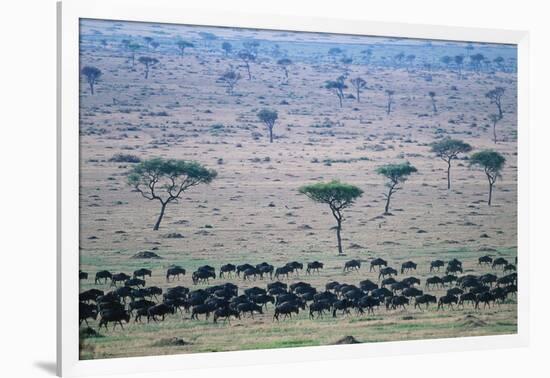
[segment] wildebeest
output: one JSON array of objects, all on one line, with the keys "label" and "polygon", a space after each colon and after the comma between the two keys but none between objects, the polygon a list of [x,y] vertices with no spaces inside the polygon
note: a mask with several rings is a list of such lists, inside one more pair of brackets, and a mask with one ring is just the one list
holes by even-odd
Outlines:
[{"label": "wildebeest", "polygon": [[261,274],[261,273],[258,268],[252,267],[254,268],[249,268],[243,271],[243,280],[250,280],[250,277],[253,277],[255,281],[257,279],[255,278]]},{"label": "wildebeest", "polygon": [[124,282],[131,278],[130,276],[126,274],[121,272],[122,273],[113,274],[111,280],[111,286],[116,286],[117,284],[117,282]]},{"label": "wildebeest", "polygon": [[161,316],[161,319],[164,321],[166,315],[169,314],[174,314],[175,312],[175,308],[165,303],[162,303],[158,304],[148,308],[147,313],[147,322],[151,319],[156,322],[157,320],[156,316]]},{"label": "wildebeest", "polygon": [[410,304],[409,303],[409,299],[407,297],[403,296],[395,296],[393,297],[389,297],[386,301],[386,309],[398,309],[396,308],[401,307],[405,310],[406,310],[406,305]]},{"label": "wildebeest", "polygon": [[492,264],[492,268],[494,269],[497,267],[503,267],[507,265],[508,263],[508,262],[505,258],[501,257],[499,257],[494,260]]},{"label": "wildebeest", "polygon": [[417,269],[417,264],[412,261],[407,261],[401,264],[401,274],[403,274],[406,272]]},{"label": "wildebeest", "polygon": [[303,270],[303,264],[296,261],[294,261],[286,264],[286,266],[290,268],[291,269],[290,272],[294,272],[297,274],[298,274],[298,270]]},{"label": "wildebeest", "polygon": [[389,286],[396,283],[397,282],[395,278],[391,277],[390,277],[386,279],[383,279],[381,283],[381,287],[384,287]]},{"label": "wildebeest", "polygon": [[485,274],[480,277],[479,276],[479,281],[485,284],[487,284],[491,286],[496,282],[498,278],[497,276],[493,274],[488,273],[486,274]]},{"label": "wildebeest", "polygon": [[233,276],[232,275],[236,270],[236,266],[232,264],[226,264],[220,267],[219,279],[220,278],[224,278],[227,273],[228,278],[229,277]]},{"label": "wildebeest", "polygon": [[299,314],[299,308],[298,304],[293,301],[289,302],[285,302],[280,304],[276,306],[274,314],[273,319],[279,321],[279,319],[280,315],[284,315],[284,318],[288,317],[292,317],[292,313]]},{"label": "wildebeest", "polygon": [[488,292],[484,292],[478,295],[477,296],[476,301],[475,308],[479,308],[479,303],[483,303],[484,304],[484,308],[488,306],[489,307],[492,305],[490,304],[495,302],[495,297],[492,293]]},{"label": "wildebeest", "polygon": [[88,290],[83,292],[79,294],[79,300],[84,302],[95,301],[99,297],[104,295],[104,292],[100,290],[96,289],[90,289]]},{"label": "wildebeest", "polygon": [[397,275],[397,270],[391,267],[380,268],[378,279],[383,278],[384,278],[387,276]]},{"label": "wildebeest", "polygon": [[170,281],[170,277],[174,277],[172,279],[173,281],[177,277],[178,280],[180,280],[180,275],[182,275],[182,276],[186,274],[186,270],[183,268],[179,266],[175,266],[168,268],[166,274],[166,281],[168,282]]},{"label": "wildebeest", "polygon": [[361,268],[361,264],[360,260],[356,259],[352,259],[352,260],[345,262],[344,268],[343,270],[344,272],[353,270],[357,270],[357,271]]},{"label": "wildebeest", "polygon": [[246,270],[247,269],[254,268],[254,266],[250,264],[246,263],[244,264],[243,264],[236,266],[236,272],[238,277],[240,277],[240,273]]},{"label": "wildebeest", "polygon": [[435,304],[437,300],[435,296],[427,294],[423,294],[415,298],[415,301],[414,308],[418,308],[417,307],[421,308],[421,305],[425,304],[427,309],[428,307],[430,302]]},{"label": "wildebeest", "polygon": [[444,284],[443,280],[439,277],[438,276],[434,276],[426,279],[426,281],[425,285],[428,290],[430,287],[431,286],[435,286],[436,288],[440,286],[443,286]]},{"label": "wildebeest", "polygon": [[506,264],[503,269],[504,273],[510,272],[512,271],[516,271],[516,266],[512,264]]},{"label": "wildebeest", "polygon": [[79,324],[82,324],[82,322],[85,322],[87,326],[89,322],[86,320],[90,318],[95,320],[97,317],[97,309],[95,305],[79,302]]},{"label": "wildebeest", "polygon": [[109,322],[114,322],[113,329],[117,328],[116,327],[116,323],[120,324],[121,328],[123,328],[122,321],[124,320],[127,324],[130,320],[130,314],[123,309],[117,308],[113,309],[102,310],[100,313],[101,318],[99,324],[99,330],[104,325],[106,330]]},{"label": "wildebeest", "polygon": [[457,281],[458,277],[454,275],[448,274],[447,274],[441,278],[444,284],[452,284],[452,283]]},{"label": "wildebeest", "polygon": [[451,309],[454,309],[453,304],[458,304],[458,297],[454,295],[444,295],[444,296],[439,297],[437,310],[442,309],[444,309],[444,305],[447,305],[451,307]]},{"label": "wildebeest", "polygon": [[236,310],[233,309],[229,307],[225,307],[223,308],[219,308],[214,311],[213,322],[216,323],[218,319],[222,318],[230,323],[230,317],[233,317],[232,316],[237,319],[240,319],[240,313]]},{"label": "wildebeest", "polygon": [[88,278],[88,273],[86,272],[82,272],[84,271],[79,270],[79,280],[87,280]]},{"label": "wildebeest", "polygon": [[208,320],[210,313],[214,311],[215,307],[210,303],[202,303],[204,304],[200,304],[193,306],[192,310],[191,319],[195,319],[198,320],[198,315],[203,314],[205,315],[205,319]]},{"label": "wildebeest", "polygon": [[144,280],[146,276],[151,277],[152,277],[152,271],[148,269],[144,268],[142,268],[133,272],[133,277],[136,278],[141,278]]},{"label": "wildebeest", "polygon": [[199,268],[197,271],[193,272],[192,277],[193,284],[204,283],[208,283],[210,278],[215,279],[216,277],[215,272],[211,270]]},{"label": "wildebeest", "polygon": [[274,266],[264,262],[262,263],[257,265],[256,268],[259,272],[260,278],[263,279],[264,275],[269,275],[270,280],[271,279],[273,278]]},{"label": "wildebeest", "polygon": [[413,287],[409,287],[402,290],[402,295],[408,298],[411,298],[423,295],[423,291],[419,289]]},{"label": "wildebeest", "polygon": [[137,278],[130,278],[124,282],[124,285],[130,287],[140,287],[138,286],[145,287],[146,282],[145,281],[145,280]]},{"label": "wildebeest", "polygon": [[463,269],[461,265],[448,265],[446,269],[446,274],[452,273],[456,273],[458,272],[463,273]]},{"label": "wildebeest", "polygon": [[378,285],[375,283],[367,279],[360,282],[359,285],[362,291],[369,292],[378,288]]},{"label": "wildebeest", "polygon": [[136,310],[145,308],[147,309],[155,305],[155,302],[153,302],[149,300],[142,299],[130,303],[129,306],[129,312],[131,313]]},{"label": "wildebeest", "polygon": [[479,257],[478,262],[479,265],[488,265],[492,264],[493,260],[491,256],[485,255],[486,256]]},{"label": "wildebeest", "polygon": [[342,311],[343,314],[350,314],[350,308],[351,308],[355,307],[352,301],[348,299],[343,299],[341,300],[335,301],[333,304],[333,312],[332,316],[335,317],[338,310]]},{"label": "wildebeest", "polygon": [[383,266],[386,267],[387,265],[387,261],[381,258],[374,258],[370,263],[369,273],[375,269],[375,267],[379,267],[379,268]]},{"label": "wildebeest", "polygon": [[325,284],[325,290],[330,291],[330,290],[334,290],[336,287],[340,285],[341,284],[337,281],[331,281]]},{"label": "wildebeest", "polygon": [[254,312],[261,314],[263,314],[263,312],[262,307],[254,303],[250,302],[241,303],[236,306],[236,310],[240,313],[238,314],[250,313],[250,314],[253,319]]},{"label": "wildebeest", "polygon": [[437,269],[438,272],[442,266],[443,267],[445,264],[446,263],[442,260],[435,260],[430,262],[430,272],[431,272],[436,269]]},{"label": "wildebeest", "polygon": [[104,283],[106,283],[108,279],[112,279],[112,273],[108,272],[110,271],[103,270],[96,273],[95,278],[95,284],[101,283],[101,280],[104,280]]},{"label": "wildebeest", "polygon": [[319,270],[324,268],[324,264],[318,261],[315,261],[307,263],[307,267],[306,272],[308,274],[315,272],[319,273]]},{"label": "wildebeest", "polygon": [[317,313],[317,318],[321,317],[324,313],[325,310],[330,312],[331,307],[331,303],[327,300],[320,300],[310,304],[309,309],[309,315],[310,319],[314,319],[314,314]]},{"label": "wildebeest", "polygon": [[275,298],[271,295],[263,294],[259,294],[261,295],[252,296],[252,301],[257,304],[267,309],[267,304],[270,303],[274,304],[275,302]]},{"label": "wildebeest", "polygon": [[367,314],[371,313],[374,314],[374,308],[380,306],[380,300],[379,298],[368,295],[361,298],[360,298],[357,304],[357,308],[361,314],[362,312],[363,314],[363,309],[366,308],[367,310]]},{"label": "wildebeest", "polygon": [[275,269],[275,274],[274,274],[276,279],[279,279],[280,276],[284,276],[288,279],[288,275],[292,270],[293,269],[287,266],[283,266]]},{"label": "wildebeest", "polygon": [[419,279],[415,277],[406,277],[408,278],[404,278],[401,282],[405,283],[407,286],[411,287],[415,285],[420,285],[420,279]]},{"label": "wildebeest", "polygon": [[477,299],[477,295],[473,293],[469,292],[471,293],[465,293],[460,295],[458,305],[463,307],[464,306],[464,302],[469,302],[474,306],[472,307],[476,307]]}]

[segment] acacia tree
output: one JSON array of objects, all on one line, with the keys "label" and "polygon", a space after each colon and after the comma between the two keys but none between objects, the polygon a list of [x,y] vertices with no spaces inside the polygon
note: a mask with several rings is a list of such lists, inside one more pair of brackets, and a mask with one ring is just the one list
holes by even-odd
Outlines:
[{"label": "acacia tree", "polygon": [[268,109],[262,109],[261,111],[257,113],[257,117],[265,124],[269,132],[270,143],[273,143],[273,128],[278,117],[278,115],[277,111]]},{"label": "acacia tree", "polygon": [[356,92],[356,96],[357,102],[360,102],[360,94],[361,90],[365,88],[367,83],[365,80],[360,77],[357,77],[350,80],[350,81],[353,87],[355,88]]},{"label": "acacia tree", "polygon": [[292,63],[292,61],[290,59],[286,58],[282,58],[277,61],[277,64],[283,69],[285,77],[285,82],[288,83],[289,79],[288,72],[288,68]]},{"label": "acacia tree", "polygon": [[234,90],[235,85],[240,81],[241,77],[240,73],[239,73],[231,68],[225,72],[219,79],[221,81],[225,84],[228,95],[232,95]]},{"label": "acacia tree", "polygon": [[143,56],[139,58],[138,61],[145,66],[144,78],[147,79],[148,77],[150,67],[155,65],[159,62],[158,59],[150,57],[144,56]]},{"label": "acacia tree", "polygon": [[503,94],[504,96],[505,89],[502,87],[495,87],[495,89],[491,90],[485,94],[486,97],[490,99],[490,103],[496,105],[497,107],[499,119],[503,118],[502,104],[501,102]]},{"label": "acacia tree", "polygon": [[208,184],[217,176],[217,172],[206,168],[198,162],[181,160],[157,158],[154,158],[140,162],[130,172],[128,176],[128,184],[131,186],[145,198],[149,200],[155,200],[160,202],[161,208],[159,216],[152,230],[158,230],[164,215],[166,207],[171,202],[177,201],[184,192],[192,187],[204,183]]},{"label": "acacia tree", "polygon": [[471,63],[475,70],[478,72],[481,70],[481,64],[485,58],[483,54],[479,53],[470,56]]},{"label": "acacia tree", "polygon": [[395,93],[395,91],[393,90],[386,90],[385,92],[387,96],[387,109],[386,111],[388,116],[391,112],[391,107],[394,102],[393,97],[393,96]]},{"label": "acacia tree", "polygon": [[329,205],[331,211],[337,223],[336,227],[336,231],[338,247],[338,254],[343,255],[342,243],[341,238],[342,223],[344,219],[343,214],[343,210],[353,205],[354,201],[363,194],[363,190],[355,186],[337,181],[333,181],[326,183],[323,182],[304,186],[298,189],[300,193],[305,195],[315,202]]},{"label": "acacia tree", "polygon": [[433,91],[431,91],[428,93],[431,100],[433,111],[434,114],[437,114],[437,110],[436,101],[435,96],[436,98],[436,93]]},{"label": "acacia tree", "polygon": [[190,48],[194,47],[194,44],[190,42],[183,40],[178,40],[176,43],[176,45],[180,51],[180,56],[183,57],[186,48]]},{"label": "acacia tree", "polygon": [[403,183],[407,180],[409,175],[417,171],[417,169],[408,162],[404,163],[398,164],[388,164],[377,168],[376,172],[381,175],[385,177],[389,180],[386,184],[389,190],[387,194],[384,194],[386,201],[384,214],[390,214],[389,209],[391,197],[395,192],[402,189],[398,187],[398,184]]},{"label": "acacia tree", "polygon": [[488,205],[491,206],[493,186],[497,179],[497,178],[501,177],[501,172],[504,166],[506,159],[499,153],[495,151],[491,150],[485,150],[473,154],[470,158],[470,166],[476,166],[482,169],[485,173],[489,182],[489,186]]},{"label": "acacia tree", "polygon": [[238,53],[238,58],[242,60],[247,71],[248,75],[248,79],[251,80],[252,76],[251,77],[250,67],[250,63],[255,61],[256,57],[257,56],[253,53],[249,51],[243,50]]},{"label": "acacia tree", "polygon": [[450,65],[453,60],[450,56],[443,56],[440,60],[446,67],[447,65],[447,69],[449,69]]},{"label": "acacia tree", "polygon": [[129,43],[127,46],[127,47],[131,54],[130,58],[132,63],[132,69],[135,65],[135,55],[137,51],[141,48],[141,45],[136,43]]},{"label": "acacia tree", "polygon": [[467,143],[460,140],[453,139],[447,138],[432,144],[432,150],[436,155],[447,163],[447,177],[448,189],[452,188],[451,187],[451,164],[452,160],[456,159],[460,153],[466,153],[471,151],[472,147]]},{"label": "acacia tree", "polygon": [[91,95],[94,95],[94,86],[95,84],[102,74],[101,70],[93,66],[86,66],[82,68],[81,73],[85,76],[90,88]]},{"label": "acacia tree", "polygon": [[489,117],[490,120],[492,124],[493,132],[493,140],[495,144],[497,143],[497,139],[496,126],[498,122],[500,119],[499,115],[495,114],[491,114]]},{"label": "acacia tree", "polygon": [[464,56],[462,55],[458,55],[454,57],[454,62],[457,67],[458,80],[462,78],[462,68],[464,60]]},{"label": "acacia tree", "polygon": [[348,88],[344,82],[344,77],[340,76],[337,80],[333,81],[327,81],[325,84],[325,88],[332,92],[338,97],[340,106],[341,108],[343,105],[344,94],[343,91]]}]

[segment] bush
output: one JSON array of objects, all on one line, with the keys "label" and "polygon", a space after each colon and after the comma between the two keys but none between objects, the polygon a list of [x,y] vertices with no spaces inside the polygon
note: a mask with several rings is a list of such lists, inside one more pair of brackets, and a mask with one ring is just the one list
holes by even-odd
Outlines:
[{"label": "bush", "polygon": [[114,155],[111,159],[108,160],[111,162],[120,162],[133,163],[137,163],[142,162],[140,158],[134,155],[128,154],[119,153]]}]

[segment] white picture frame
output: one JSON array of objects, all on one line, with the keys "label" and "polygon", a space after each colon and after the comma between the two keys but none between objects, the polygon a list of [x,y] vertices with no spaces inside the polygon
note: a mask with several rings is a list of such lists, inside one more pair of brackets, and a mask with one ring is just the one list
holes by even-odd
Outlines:
[{"label": "white picture frame", "polygon": [[[527,32],[517,31],[371,22],[366,21],[291,17],[267,14],[248,14],[244,12],[212,12],[186,8],[173,1],[157,0],[66,1],[58,4],[58,190],[58,233],[57,288],[58,292],[57,341],[57,373],[63,376],[76,376],[181,370],[205,367],[221,367],[334,359],[363,358],[375,356],[417,353],[428,353],[526,346],[528,342],[529,324],[529,253],[528,236],[529,128],[528,124],[529,48],[529,36]],[[310,347],[264,350],[123,358],[83,361],[79,360],[78,292],[79,206],[79,18],[153,22],[166,23],[336,33],[363,35],[516,44],[518,48],[518,259],[518,333],[513,335],[391,342],[368,344]]]}]

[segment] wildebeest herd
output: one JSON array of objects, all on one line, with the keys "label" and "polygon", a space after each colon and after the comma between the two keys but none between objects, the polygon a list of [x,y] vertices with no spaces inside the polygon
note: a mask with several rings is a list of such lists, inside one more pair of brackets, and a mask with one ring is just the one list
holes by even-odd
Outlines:
[{"label": "wildebeest herd", "polygon": [[[122,272],[114,273],[104,270],[95,273],[95,285],[109,285],[109,292],[94,288],[81,292],[79,298],[80,325],[99,318],[98,327],[107,329],[109,323],[123,327],[123,321],[127,323],[133,318],[136,323],[164,320],[167,315],[190,314],[190,319],[198,320],[201,315],[207,320],[212,316],[214,324],[221,320],[240,319],[273,310],[273,321],[279,321],[308,310],[310,320],[325,316],[351,315],[373,314],[382,306],[387,310],[407,310],[407,306],[424,311],[432,303],[439,310],[468,306],[477,310],[497,305],[517,295],[517,257],[513,263],[502,257],[481,256],[477,261],[477,266],[488,271],[478,275],[464,273],[462,262],[456,258],[448,261],[434,260],[425,269],[438,274],[427,278],[423,281],[411,275],[418,269],[418,264],[412,261],[403,262],[399,270],[389,266],[387,261],[379,257],[369,261],[369,272],[377,273],[375,281],[368,279],[360,280],[357,284],[329,281],[320,289],[305,281],[296,281],[304,269],[304,264],[294,261],[277,268],[265,262],[256,265],[248,264],[237,265],[227,264],[221,266],[217,275],[215,268],[209,265],[201,266],[191,274],[193,287],[178,285],[163,289],[157,286],[147,286],[146,280],[154,275],[150,269],[138,269],[131,275]],[[165,273],[167,283],[181,281],[187,272],[181,266],[170,266]],[[215,278],[267,284],[240,289],[237,284],[230,282],[209,286],[210,280]],[[360,275],[363,260],[355,259],[345,262],[343,270],[351,275]],[[319,274],[325,265],[317,260],[306,264],[305,275]],[[438,297],[428,293],[433,290],[446,290],[445,294]],[[86,281],[89,275],[81,270],[78,278]]]}]

